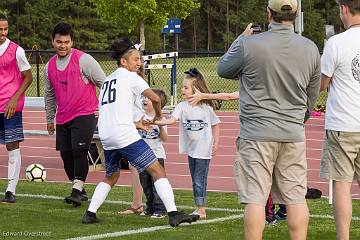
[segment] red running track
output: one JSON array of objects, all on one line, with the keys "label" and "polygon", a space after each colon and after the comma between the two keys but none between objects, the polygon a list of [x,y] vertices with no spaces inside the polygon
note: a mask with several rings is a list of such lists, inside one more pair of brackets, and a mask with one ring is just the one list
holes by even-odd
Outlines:
[{"label": "red running track", "polygon": [[[235,192],[236,190],[234,182],[232,166],[235,158],[235,140],[239,132],[239,127],[238,114],[234,112],[218,112],[221,121],[220,128],[220,146],[217,154],[211,161],[208,182],[208,191],[214,191]],[[23,158],[21,177],[25,178],[25,167],[32,163],[41,163],[47,170],[47,181],[68,181],[63,168],[62,161],[57,151],[55,151],[55,138],[50,136],[26,136],[24,141],[21,145],[21,150]],[[324,120],[323,116],[310,119],[306,125],[307,148],[306,153],[308,164],[308,187],[317,188],[321,190],[326,197],[328,194],[328,181],[319,177],[320,160],[323,142]],[[168,127],[169,138],[165,145],[167,156],[165,163],[166,172],[171,183],[174,188],[183,189],[192,189],[190,175],[187,162],[187,156],[178,154],[178,125]],[[43,109],[33,108],[26,108],[23,114],[24,129],[29,130],[46,130],[45,115]],[[0,147],[0,178],[7,178],[7,153],[5,147]],[[98,183],[104,178],[104,172],[99,171],[89,173],[87,183]],[[129,170],[122,170],[118,185],[130,185],[131,178]],[[354,182],[353,187],[353,198],[360,198],[360,189]]]}]

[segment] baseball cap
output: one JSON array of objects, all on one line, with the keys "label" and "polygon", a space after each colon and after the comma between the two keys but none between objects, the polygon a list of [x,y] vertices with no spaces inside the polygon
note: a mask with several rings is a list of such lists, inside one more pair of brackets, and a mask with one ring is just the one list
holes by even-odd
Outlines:
[{"label": "baseball cap", "polygon": [[[298,7],[297,0],[269,0],[268,3],[268,7],[274,11],[280,13],[284,13],[288,12],[289,9],[291,13],[295,13],[297,10],[297,5]],[[290,8],[291,9],[286,8],[284,9],[285,6],[289,6]]]}]

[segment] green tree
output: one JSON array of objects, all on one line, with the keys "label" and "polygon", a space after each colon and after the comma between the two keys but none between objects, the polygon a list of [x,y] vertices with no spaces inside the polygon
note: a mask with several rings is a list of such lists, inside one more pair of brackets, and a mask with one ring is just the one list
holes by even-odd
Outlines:
[{"label": "green tree", "polygon": [[19,42],[24,48],[29,49],[36,47],[40,49],[48,49],[52,48],[51,41],[51,34],[53,26],[60,21],[64,21],[68,22],[73,26],[75,33],[75,47],[86,50],[97,49],[95,50],[107,49],[111,41],[116,38],[127,33],[125,27],[121,24],[113,24],[112,22],[99,19],[94,5],[88,0],[79,0],[75,1],[69,0],[58,1],[36,0],[16,1],[12,0],[0,1],[0,10],[5,8],[9,19],[10,29],[9,37],[15,41]]},{"label": "green tree", "polygon": [[308,38],[312,40],[318,47],[321,52],[322,49],[324,44],[325,32],[325,20],[322,15],[320,9],[316,8],[316,4],[322,1],[318,0],[313,0],[311,1],[302,1],[302,10],[304,13],[304,30],[303,35]]},{"label": "green tree", "polygon": [[[67,21],[73,25],[75,32],[75,47],[82,49],[106,49],[112,40],[123,35],[130,35],[134,40],[140,31],[140,39],[144,40],[146,34],[147,50],[158,51],[162,45],[160,31],[167,19],[175,16],[183,19],[182,28],[183,32],[180,36],[180,49],[205,50],[226,50],[231,42],[241,33],[250,21],[261,25],[265,31],[268,25],[265,9],[268,1],[262,0],[177,0],[66,0],[58,1],[36,0],[0,0],[0,11],[5,11],[9,18],[9,37],[25,48],[30,49],[36,45],[42,49],[48,49],[52,47],[50,37],[52,28],[58,21]],[[336,34],[345,30],[339,16],[339,7],[335,0],[301,0],[304,14],[304,35],[314,41],[321,51],[325,37],[324,24],[334,25]],[[173,38],[168,38],[169,44],[173,45]]]},{"label": "green tree", "polygon": [[198,1],[188,0],[179,0],[175,1],[171,0],[91,0],[96,6],[99,14],[106,20],[111,20],[115,23],[123,23],[127,28],[129,32],[139,29],[140,41],[143,47],[145,48],[145,25],[150,27],[156,30],[160,30],[169,18],[173,17],[182,18],[186,18],[190,14],[192,10],[199,7]]}]

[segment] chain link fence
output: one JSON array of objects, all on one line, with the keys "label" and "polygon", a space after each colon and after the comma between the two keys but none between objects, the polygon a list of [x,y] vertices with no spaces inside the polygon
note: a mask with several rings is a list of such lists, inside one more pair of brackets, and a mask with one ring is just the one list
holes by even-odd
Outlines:
[{"label": "chain link fence", "polygon": [[[176,102],[182,101],[180,92],[185,71],[195,67],[203,74],[208,84],[209,89],[214,92],[231,92],[238,91],[238,80],[228,80],[219,77],[216,72],[216,65],[219,59],[224,53],[222,52],[180,52],[176,60]],[[29,88],[26,95],[34,97],[44,95],[43,87],[44,79],[44,67],[47,62],[55,53],[54,51],[40,50],[27,50],[26,55],[32,67],[33,81],[32,85]],[[146,75],[145,77],[151,87],[162,89],[167,93],[168,97],[170,97],[171,89],[171,69],[152,69],[146,71]],[[96,59],[102,67],[107,76],[117,68],[116,62],[112,59],[109,51],[85,51]],[[238,111],[238,103],[237,99],[232,101],[223,101],[220,111]],[[150,64],[173,64],[173,58],[169,58],[167,59],[158,59],[150,60]],[[326,102],[327,93],[322,93],[319,98],[317,105],[324,105]]]}]

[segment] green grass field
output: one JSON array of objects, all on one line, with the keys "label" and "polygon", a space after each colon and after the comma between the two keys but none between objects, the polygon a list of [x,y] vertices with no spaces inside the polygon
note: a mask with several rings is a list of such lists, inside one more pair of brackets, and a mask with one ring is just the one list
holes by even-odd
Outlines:
[{"label": "green grass field", "polygon": [[[107,198],[112,202],[107,202],[99,209],[98,216],[103,222],[93,225],[83,225],[81,221],[82,215],[87,208],[88,202],[77,208],[63,203],[63,197],[67,195],[71,187],[69,184],[51,183],[39,183],[20,181],[17,190],[17,204],[0,204],[0,239],[64,239],[91,236],[93,237],[84,239],[100,239],[99,234],[114,234],[101,236],[114,237],[110,239],[157,239],[161,240],[170,239],[242,239],[243,233],[242,206],[237,204],[237,199],[235,193],[218,193],[212,192],[208,193],[208,220],[199,221],[195,224],[172,228],[167,225],[167,218],[161,219],[152,219],[148,217],[136,216],[120,216],[116,212],[126,207],[131,200],[131,189],[127,187],[115,187]],[[332,211],[327,203],[327,199],[308,200],[311,215],[308,235],[308,239],[335,239],[335,227],[331,216]],[[279,224],[265,227],[264,239],[289,239],[286,222],[280,222]],[[180,209],[190,213],[192,209],[193,199],[191,191],[176,190],[175,195],[177,204]],[[360,201],[356,199],[353,203],[353,212],[354,218],[351,228],[351,239],[360,239]],[[95,186],[87,184],[86,189],[91,197]],[[0,189],[5,189],[6,181],[0,180]]]}]

